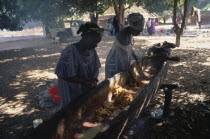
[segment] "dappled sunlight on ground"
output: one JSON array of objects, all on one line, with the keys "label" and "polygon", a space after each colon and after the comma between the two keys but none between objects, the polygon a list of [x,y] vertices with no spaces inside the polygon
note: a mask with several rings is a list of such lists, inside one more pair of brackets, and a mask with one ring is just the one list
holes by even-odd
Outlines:
[{"label": "dappled sunlight on ground", "polygon": [[9,85],[15,89],[18,89],[23,88],[29,84],[33,82],[34,82],[34,87],[38,87],[44,85],[46,85],[46,82],[40,81],[38,80],[43,80],[47,81],[50,80],[57,79],[57,76],[53,73],[54,69],[48,69],[47,71],[39,70],[32,70],[24,72],[20,74],[16,75],[16,79],[15,81],[10,83]]},{"label": "dappled sunlight on ground", "polygon": [[49,44],[49,47],[39,48],[20,49],[0,52],[0,66],[5,68],[1,68],[0,77],[1,82],[0,87],[1,92],[0,97],[0,119],[1,123],[0,128],[5,127],[6,125],[5,133],[13,135],[14,134],[14,130],[22,132],[27,129],[32,127],[32,121],[41,115],[42,119],[47,119],[55,111],[51,109],[43,110],[39,108],[38,101],[37,99],[40,92],[47,89],[51,86],[55,84],[57,78],[54,72],[56,64],[62,48],[55,45]]},{"label": "dappled sunlight on ground", "polygon": [[[166,79],[163,83],[179,83],[179,89],[173,92],[173,105],[185,105],[189,103],[203,102],[210,94],[210,66],[209,62],[210,54],[209,55],[210,49],[210,33],[199,34],[199,37],[181,37],[181,46],[172,50],[171,56],[177,56],[181,58],[180,62],[170,62],[169,70]],[[175,36],[167,36],[163,37],[157,36],[149,36],[151,37],[143,36],[139,36],[135,38],[135,48],[140,50],[140,55],[145,55],[146,51],[144,51],[150,47],[147,46],[151,46],[155,43],[166,41],[171,42],[175,42]],[[164,95],[161,90],[159,94],[158,94],[156,103],[157,103],[156,107],[162,107],[164,103]]]},{"label": "dappled sunlight on ground", "polygon": [[10,115],[11,118],[15,116],[20,116],[26,114],[31,114],[37,110],[33,109],[29,109],[28,111],[25,110],[27,107],[29,103],[30,102],[24,102],[24,99],[29,95],[28,92],[21,92],[15,96],[13,97],[15,98],[13,102],[12,100],[6,102],[6,99],[0,99],[1,101],[0,112],[5,114]]},{"label": "dappled sunlight on ground", "polygon": [[[210,65],[205,64],[209,62],[209,54],[210,46],[208,49],[204,48],[193,49],[183,48],[177,48],[172,50],[172,56],[179,56],[181,59],[181,61],[177,63],[178,62],[171,62],[167,76],[163,83],[177,83],[179,84],[179,88],[174,91],[173,94],[173,107],[178,106],[180,106],[190,104],[196,104],[199,102],[201,103],[208,99],[210,95]],[[162,107],[164,103],[164,94],[161,90],[157,97],[156,101],[158,105],[155,107]]]},{"label": "dappled sunlight on ground", "polygon": [[42,78],[48,80],[53,79],[57,79],[57,76],[52,72],[45,71],[41,70],[31,70],[33,71],[28,71],[25,73],[23,73],[24,76],[25,74],[28,78],[33,80],[34,79],[38,79]]},{"label": "dappled sunlight on ground", "polygon": [[55,54],[43,55],[39,56],[31,55],[33,56],[23,57],[21,58],[15,57],[11,59],[5,59],[0,61],[0,63],[3,63],[15,60],[19,59],[17,60],[27,60],[33,58],[44,58],[53,56],[57,56],[61,54],[59,53],[53,53]]}]

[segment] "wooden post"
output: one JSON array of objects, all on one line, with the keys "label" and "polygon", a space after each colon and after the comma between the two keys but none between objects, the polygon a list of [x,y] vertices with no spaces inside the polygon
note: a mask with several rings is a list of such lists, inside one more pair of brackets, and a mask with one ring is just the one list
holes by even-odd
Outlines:
[{"label": "wooden post", "polygon": [[170,111],[172,99],[172,93],[173,89],[178,88],[178,85],[168,84],[164,84],[160,86],[160,89],[164,89],[165,98],[163,112],[163,118],[168,118],[170,115]]}]

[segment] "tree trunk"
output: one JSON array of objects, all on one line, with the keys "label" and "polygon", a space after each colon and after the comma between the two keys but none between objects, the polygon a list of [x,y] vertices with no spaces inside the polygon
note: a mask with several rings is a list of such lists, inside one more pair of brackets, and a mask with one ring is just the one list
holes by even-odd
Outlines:
[{"label": "tree trunk", "polygon": [[120,19],[119,17],[120,30],[124,27],[125,20],[124,17],[124,2],[126,1],[123,0],[119,0],[119,11]]},{"label": "tree trunk", "polygon": [[49,23],[45,22],[43,24],[44,34],[45,36],[51,38],[51,34],[49,28],[50,28]]},{"label": "tree trunk", "polygon": [[99,14],[100,13],[96,12],[96,16],[95,21],[96,19],[96,24],[98,24],[98,18]]},{"label": "tree trunk", "polygon": [[97,13],[90,13],[90,18],[91,22],[97,24],[98,22],[98,15],[100,15],[96,12]]},{"label": "tree trunk", "polygon": [[187,15],[188,7],[189,0],[185,0],[184,3],[184,15],[182,19],[181,28],[179,26],[177,22],[177,4],[179,0],[174,0],[174,8],[173,13],[174,17],[173,15],[174,25],[174,29],[176,36],[176,47],[179,47],[180,46],[181,36],[183,32],[184,26],[185,28],[186,19]]},{"label": "tree trunk", "polygon": [[125,20],[124,15],[125,7],[124,9],[125,0],[119,0],[119,2],[116,1],[118,0],[112,0],[112,2],[114,6],[115,13],[120,26],[120,31],[124,26]]},{"label": "tree trunk", "polygon": [[164,24],[166,24],[166,18],[164,16],[163,21],[164,19]]},{"label": "tree trunk", "polygon": [[181,38],[181,34],[180,33],[176,33],[176,47],[179,47],[180,46]]},{"label": "tree trunk", "polygon": [[98,20],[98,14],[97,5],[97,1],[94,6],[93,4],[94,9],[91,13],[90,11],[90,18],[91,22],[97,24]]}]

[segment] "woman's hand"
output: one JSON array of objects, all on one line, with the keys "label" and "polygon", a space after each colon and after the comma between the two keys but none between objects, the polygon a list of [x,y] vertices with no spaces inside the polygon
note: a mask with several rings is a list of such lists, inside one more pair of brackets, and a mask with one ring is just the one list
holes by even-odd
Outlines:
[{"label": "woman's hand", "polygon": [[97,85],[97,83],[88,81],[86,81],[85,84],[88,88],[95,88]]},{"label": "woman's hand", "polygon": [[98,79],[96,78],[92,78],[94,79],[86,80],[84,83],[85,85],[90,88],[94,88],[98,86],[97,85]]},{"label": "woman's hand", "polygon": [[131,66],[128,71],[129,76],[130,74],[131,83],[132,81],[135,85],[135,86],[139,87],[140,86],[140,82],[135,78],[134,74],[131,69],[133,68]]},{"label": "woman's hand", "polygon": [[97,85],[98,79],[97,78],[93,78],[88,80],[82,80],[75,76],[74,77],[68,78],[58,77],[68,82],[79,83],[83,84],[90,88],[95,88]]},{"label": "woman's hand", "polygon": [[140,86],[140,82],[135,78],[133,78],[134,85],[135,84],[138,88]]}]

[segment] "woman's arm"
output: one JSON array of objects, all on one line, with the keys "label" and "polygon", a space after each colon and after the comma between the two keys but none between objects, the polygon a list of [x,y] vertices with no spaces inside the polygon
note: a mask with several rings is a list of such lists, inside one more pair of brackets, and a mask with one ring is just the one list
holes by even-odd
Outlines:
[{"label": "woman's arm", "polygon": [[62,77],[58,77],[68,82],[78,83],[88,86],[89,88],[93,88],[97,86],[97,82],[98,82],[97,78],[92,79],[88,80],[84,80],[80,79],[76,76],[71,77],[67,78]]},{"label": "woman's arm", "polygon": [[84,83],[84,80],[79,79],[77,76],[75,76],[67,78],[63,77],[58,77],[68,82],[80,83]]},{"label": "woman's arm", "polygon": [[138,86],[140,86],[140,82],[135,78],[133,73],[132,70],[131,66],[128,70],[128,73],[131,78],[132,81]]},{"label": "woman's arm", "polygon": [[132,55],[134,58],[136,62],[138,62],[138,58],[132,48]]}]

